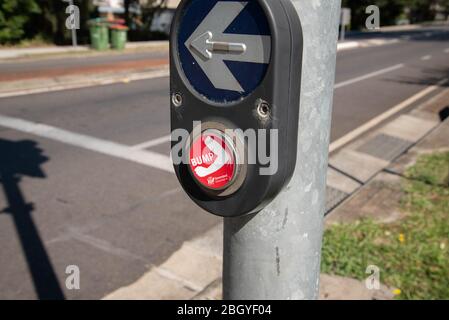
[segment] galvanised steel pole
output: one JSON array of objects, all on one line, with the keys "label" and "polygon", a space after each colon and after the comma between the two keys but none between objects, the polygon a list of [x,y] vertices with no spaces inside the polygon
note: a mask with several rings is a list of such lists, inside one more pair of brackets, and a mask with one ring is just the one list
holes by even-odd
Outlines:
[{"label": "galvanised steel pole", "polygon": [[236,218],[225,218],[224,227],[223,299],[241,299],[314,299],[318,298],[321,250],[326,193],[326,178],[334,86],[337,42],[341,0],[291,0],[302,22],[304,43],[302,75],[297,163],[294,175],[290,183],[274,201],[258,214]]}]

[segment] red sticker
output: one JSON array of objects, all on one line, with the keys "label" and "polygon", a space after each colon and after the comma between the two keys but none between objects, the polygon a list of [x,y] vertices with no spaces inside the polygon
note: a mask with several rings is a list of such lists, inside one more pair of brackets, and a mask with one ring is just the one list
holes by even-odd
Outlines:
[{"label": "red sticker", "polygon": [[204,131],[202,135],[195,140],[191,146],[189,162],[191,171],[196,180],[203,186],[209,189],[222,189],[231,183],[234,177],[236,168],[235,157],[233,150],[228,144],[223,135],[214,131]]}]

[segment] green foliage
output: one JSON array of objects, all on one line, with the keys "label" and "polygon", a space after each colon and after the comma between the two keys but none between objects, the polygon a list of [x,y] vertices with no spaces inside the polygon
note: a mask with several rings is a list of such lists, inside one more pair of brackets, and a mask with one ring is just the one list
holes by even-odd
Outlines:
[{"label": "green foliage", "polygon": [[34,15],[38,15],[41,11],[40,8],[35,0],[2,0],[0,3],[0,44],[11,43],[17,42],[24,37],[27,25],[31,22]]},{"label": "green foliage", "polygon": [[444,185],[449,186],[449,153],[436,153],[423,157],[419,158],[417,162],[414,166],[407,170],[406,174],[407,178],[418,180],[428,184],[435,185]]},{"label": "green foliage", "polygon": [[[68,3],[61,0],[0,0],[0,44],[34,43],[51,42],[58,44],[66,44],[70,43],[70,31],[66,29],[65,24],[67,17],[65,10]],[[86,24],[88,19],[92,18],[94,11],[94,7],[91,0],[74,0],[74,4],[80,8],[81,18],[81,30],[78,31],[78,39],[82,42],[88,42],[88,28]]]},{"label": "green foliage", "polygon": [[[64,26],[67,18],[66,9],[68,3],[61,0],[0,0],[0,44],[26,45],[40,44],[49,42],[60,45],[71,43],[71,32]],[[74,0],[74,4],[78,6],[80,10],[80,30],[77,31],[78,43],[87,43],[90,41],[89,32],[87,21],[98,16],[98,13],[94,5],[92,0]],[[143,15],[140,19],[145,23],[155,10],[166,4],[166,0],[150,0],[142,7]],[[141,30],[135,30],[142,33],[144,39],[148,39],[148,24],[142,23]],[[130,23],[130,17],[129,12],[125,16]],[[132,0],[126,0],[126,4],[132,3]],[[133,32],[130,32],[130,36],[133,36]]]},{"label": "green foliage", "polygon": [[434,6],[437,4],[443,4],[444,1],[436,0],[410,0],[406,1],[404,0],[405,4],[410,11],[410,21],[413,23],[417,22],[433,20],[435,16]]},{"label": "green foliage", "polygon": [[449,292],[449,186],[443,183],[448,181],[449,167],[449,153],[441,153],[421,157],[416,164],[406,172],[406,176],[412,179],[404,181],[404,196],[402,208],[408,214],[405,218],[395,223],[387,224],[378,224],[368,220],[364,220],[353,223],[336,225],[331,227],[325,232],[322,258],[322,272],[356,278],[362,280],[367,278],[365,271],[368,265],[377,265],[380,269],[381,282],[387,285],[401,290],[397,298],[402,299],[448,299]]},{"label": "green foliage", "polygon": [[381,25],[385,26],[395,24],[396,20],[404,10],[404,0],[343,0],[342,6],[345,7],[351,8],[352,14],[352,24],[351,22],[352,29],[359,30],[365,28],[365,22],[368,16],[365,11],[368,6],[372,5],[376,5],[380,8]]},{"label": "green foliage", "polygon": [[342,6],[345,7],[351,8],[352,12],[352,29],[359,30],[364,28],[367,15],[365,12],[366,7],[370,5],[377,5],[380,10],[381,25],[383,26],[394,25],[401,16],[402,18],[407,11],[407,13],[405,17],[409,19],[411,23],[416,23],[433,20],[435,18],[436,6],[439,5],[447,14],[449,11],[449,0],[343,0]]},{"label": "green foliage", "polygon": [[[66,44],[70,42],[70,33],[65,28],[65,21],[67,17],[65,10],[67,4],[61,0],[0,0],[0,44],[14,44],[26,40],[41,39],[59,44]],[[364,28],[367,15],[365,11],[366,7],[373,4],[379,6],[381,15],[381,26],[394,25],[400,16],[407,18],[413,23],[430,20],[435,17],[435,5],[440,5],[449,14],[449,0],[343,0],[343,6],[352,8],[352,29],[360,30]],[[88,41],[88,29],[86,23],[88,19],[93,17],[95,11],[91,0],[74,0],[75,4],[79,6],[81,11],[81,30],[79,30],[79,41],[84,42]],[[154,9],[165,5],[166,0],[149,0],[144,11],[153,12],[147,8]],[[130,18],[128,14],[124,15],[129,23]],[[127,5],[132,1],[126,0]]]}]

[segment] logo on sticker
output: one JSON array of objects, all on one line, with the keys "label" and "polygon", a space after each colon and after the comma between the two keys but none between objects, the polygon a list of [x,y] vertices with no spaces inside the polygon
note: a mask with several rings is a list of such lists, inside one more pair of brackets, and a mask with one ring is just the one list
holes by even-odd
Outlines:
[{"label": "logo on sticker", "polygon": [[235,161],[235,156],[232,150],[228,145],[225,139],[214,133],[204,133],[193,142],[190,151],[190,165],[191,171],[196,180],[203,186],[212,189],[220,189],[226,187],[232,180],[234,176],[236,164]]}]

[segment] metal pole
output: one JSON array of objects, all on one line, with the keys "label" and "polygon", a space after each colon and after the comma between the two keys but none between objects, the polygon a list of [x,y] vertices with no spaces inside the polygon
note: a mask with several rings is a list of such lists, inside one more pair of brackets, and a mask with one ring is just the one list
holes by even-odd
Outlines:
[{"label": "metal pole", "polygon": [[73,47],[77,47],[77,36],[76,29],[72,29],[72,45]]},{"label": "metal pole", "polygon": [[[76,27],[75,29],[72,25],[72,31],[71,29],[72,35],[72,45],[73,47],[77,47],[77,34]],[[73,0],[70,0],[69,3],[70,6],[73,6]]]},{"label": "metal pole", "polygon": [[343,41],[345,40],[345,26],[342,21],[341,27],[340,40]]},{"label": "metal pole", "polygon": [[340,26],[339,24],[340,31],[340,36],[339,40],[342,41],[346,40],[345,39],[345,35],[346,19],[346,8],[341,8],[340,13]]},{"label": "metal pole", "polygon": [[318,297],[322,237],[325,206],[326,179],[335,70],[339,20],[340,16],[340,0],[292,0],[302,22],[304,42],[299,129],[298,152],[295,173],[290,183],[274,201],[258,214],[237,218],[224,218],[224,229],[223,298],[231,300],[244,299],[314,299]]}]

